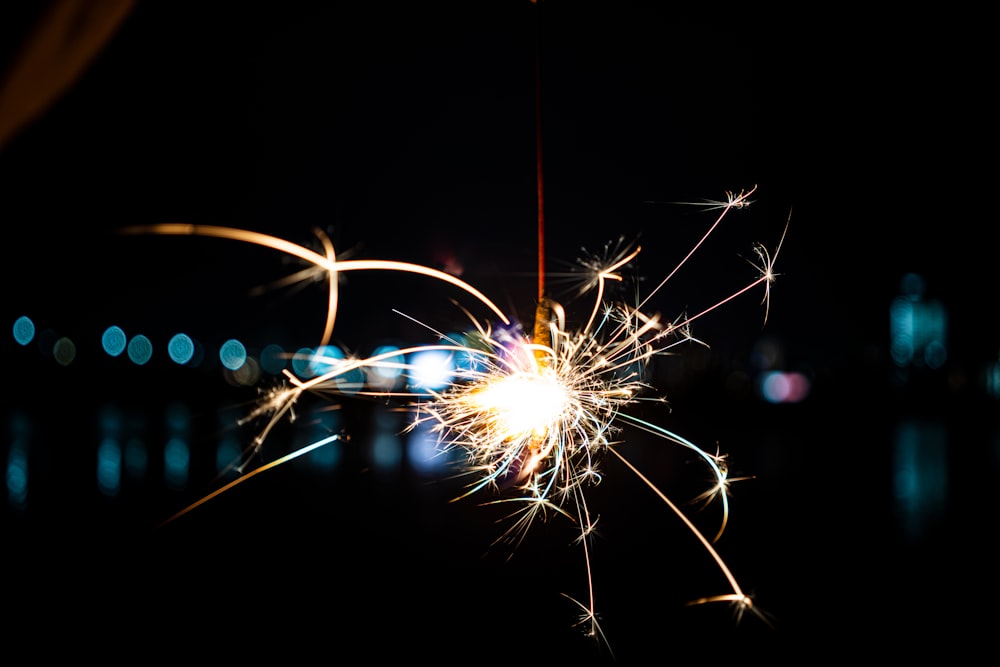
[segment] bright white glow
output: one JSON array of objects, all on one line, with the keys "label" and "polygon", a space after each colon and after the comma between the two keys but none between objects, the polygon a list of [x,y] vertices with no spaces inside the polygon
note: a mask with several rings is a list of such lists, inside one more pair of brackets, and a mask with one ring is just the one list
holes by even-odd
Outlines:
[{"label": "bright white glow", "polygon": [[511,438],[520,438],[534,434],[543,435],[547,426],[557,420],[567,408],[568,400],[566,390],[554,373],[539,374],[526,372],[507,376],[484,386],[470,397],[470,402],[487,414],[496,425],[499,432],[508,434]]},{"label": "bright white glow", "polygon": [[411,389],[422,392],[440,390],[450,385],[453,379],[455,367],[452,355],[448,352],[440,350],[423,350],[412,353],[409,359],[410,369],[408,373]]}]

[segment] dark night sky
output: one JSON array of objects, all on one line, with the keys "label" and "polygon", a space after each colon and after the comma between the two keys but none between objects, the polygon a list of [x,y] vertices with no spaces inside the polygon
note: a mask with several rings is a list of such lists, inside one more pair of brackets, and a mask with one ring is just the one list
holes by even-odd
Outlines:
[{"label": "dark night sky", "polygon": [[[709,636],[731,651],[784,655],[799,645],[847,650],[879,636],[903,652],[915,640],[972,646],[972,601],[997,592],[988,546],[979,543],[996,504],[990,485],[998,466],[996,406],[983,395],[981,375],[997,354],[991,210],[982,159],[991,157],[996,127],[986,129],[985,45],[974,38],[952,43],[959,21],[932,18],[681,16],[657,3],[583,3],[549,0],[540,9],[529,2],[324,5],[158,3],[135,8],[111,43],[65,96],[0,151],[0,217],[4,222],[5,318],[31,312],[41,324],[93,339],[114,318],[156,333],[183,325],[206,337],[276,335],[308,345],[322,327],[322,290],[251,297],[247,290],[291,271],[275,252],[214,239],[119,237],[114,232],[128,225],[185,222],[243,227],[307,244],[318,226],[354,256],[462,266],[464,278],[528,321],[534,305],[536,256],[536,53],[540,56],[547,264],[551,271],[620,235],[644,245],[637,271],[654,285],[684,256],[713,218],[679,202],[713,199],[757,184],[753,207],[726,221],[688,268],[649,305],[669,316],[713,304],[755,277],[744,261],[755,241],[773,249],[791,212],[766,327],[756,291],[695,325],[723,361],[740,363],[765,336],[781,342],[785,366],[814,378],[811,399],[794,407],[726,399],[718,366],[678,390],[669,426],[732,452],[733,465],[758,479],[735,486],[732,529],[722,548],[777,620],[773,632],[750,619],[734,631],[727,611],[678,609],[678,601],[718,588],[711,562],[624,468],[606,481],[595,585],[608,600],[607,628],[622,665],[662,651],[664,661]],[[41,553],[113,554],[95,586],[81,566],[26,578],[84,608],[90,593],[151,614],[175,603],[176,624],[145,629],[150,642],[180,642],[197,635],[252,646],[256,633],[296,639],[292,650],[383,649],[382,627],[413,654],[464,658],[476,649],[517,655],[522,640],[539,656],[582,660],[591,650],[564,621],[574,614],[557,593],[578,586],[578,552],[564,553],[563,533],[547,529],[513,561],[481,556],[496,527],[473,501],[462,507],[433,492],[415,504],[406,491],[347,476],[332,490],[277,470],[151,536],[144,529],[186,502],[174,497],[109,509],[86,499],[90,460],[76,453],[81,479],[62,462],[41,520],[8,522],[30,564]],[[152,376],[109,367],[81,344],[79,364],[65,370],[6,342],[0,347],[26,385],[13,403],[71,426],[60,438],[86,441],[96,395],[156,404],[180,394],[206,415],[245,395],[209,374]],[[947,425],[950,487],[947,515],[916,545],[902,542],[893,510],[891,435],[898,419],[915,415]],[[355,275],[344,283],[337,339],[362,353],[378,340],[426,335],[391,310],[456,322],[446,293],[404,277]],[[902,387],[890,382],[888,308],[905,273],[918,272],[949,313],[949,364]],[[7,58],[30,20],[11,16],[2,34]],[[137,553],[150,564],[133,587],[120,573]],[[168,553],[186,563],[175,579],[152,574]],[[380,583],[374,563],[393,568]]]}]

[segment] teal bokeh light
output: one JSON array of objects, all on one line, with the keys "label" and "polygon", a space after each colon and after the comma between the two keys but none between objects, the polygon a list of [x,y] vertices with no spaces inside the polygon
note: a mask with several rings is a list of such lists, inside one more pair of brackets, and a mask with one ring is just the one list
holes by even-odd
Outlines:
[{"label": "teal bokeh light", "polygon": [[143,365],[149,362],[152,356],[153,350],[151,341],[145,335],[139,335],[130,340],[127,346],[127,351],[129,359],[134,363],[138,365]]},{"label": "teal bokeh light", "polygon": [[35,326],[33,321],[27,316],[21,316],[14,322],[13,329],[14,340],[21,345],[27,345],[34,339],[35,333]]},{"label": "teal bokeh light", "polygon": [[266,372],[273,375],[280,374],[286,365],[285,351],[280,345],[274,344],[268,344],[262,349],[259,360],[262,369]]},{"label": "teal bokeh light", "polygon": [[109,326],[102,335],[102,346],[105,352],[112,357],[116,357],[120,355],[125,351],[127,343],[127,337],[123,330],[117,326]]},{"label": "teal bokeh light", "polygon": [[247,360],[247,355],[245,346],[239,341],[235,339],[229,339],[221,346],[219,354],[220,360],[224,367],[233,371],[237,370],[243,366]]},{"label": "teal bokeh light", "polygon": [[168,344],[168,354],[175,363],[182,365],[187,364],[193,358],[195,350],[195,345],[191,338],[187,335],[182,333],[178,333],[171,338]]}]

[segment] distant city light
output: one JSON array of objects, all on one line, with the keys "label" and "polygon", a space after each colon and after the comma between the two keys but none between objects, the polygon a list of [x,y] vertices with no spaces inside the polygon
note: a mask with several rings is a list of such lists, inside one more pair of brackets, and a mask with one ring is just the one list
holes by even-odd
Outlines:
[{"label": "distant city light", "polygon": [[144,442],[138,437],[130,437],[125,445],[124,454],[124,460],[125,470],[129,479],[135,481],[142,481],[145,477],[148,466],[148,456]]},{"label": "distant city light", "polygon": [[[295,431],[294,437],[293,448],[307,447],[314,443],[329,438],[331,434],[339,433],[342,429],[340,411],[321,408],[310,411],[308,418],[303,422],[307,425]],[[313,449],[305,456],[298,460],[298,465],[306,466],[311,473],[326,473],[332,471],[340,462],[342,454],[340,442],[331,441],[324,446]]]},{"label": "distant city light", "polygon": [[97,451],[97,486],[102,495],[112,497],[118,495],[121,489],[122,467],[122,452],[120,444],[114,437],[107,436],[101,441]]},{"label": "distant city light", "polygon": [[10,508],[19,513],[27,509],[29,481],[29,445],[31,426],[28,418],[20,412],[15,412],[10,416],[9,439],[5,475],[8,503]]},{"label": "distant city light", "polygon": [[809,380],[804,374],[796,372],[770,371],[760,375],[758,379],[758,388],[760,396],[769,403],[798,403],[807,397],[811,388],[811,384]]},{"label": "distant city light", "polygon": [[938,301],[924,299],[924,281],[919,275],[910,273],[903,276],[901,283],[901,294],[894,299],[890,306],[890,355],[895,365],[902,368],[912,366],[937,369],[945,365],[948,357],[947,348],[947,314],[943,305]]},{"label": "distant city light", "polygon": [[174,436],[169,439],[164,448],[163,460],[164,466],[164,480],[167,487],[173,490],[183,490],[188,480],[190,459],[190,452],[186,441],[180,437]]},{"label": "distant city light", "polygon": [[195,348],[193,340],[186,334],[182,333],[178,333],[172,337],[168,343],[168,354],[172,361],[178,364],[183,365],[189,362],[194,357]]},{"label": "distant city light", "polygon": [[60,337],[54,344],[52,350],[53,359],[62,366],[67,366],[75,360],[76,354],[76,347],[72,340],[66,337]]},{"label": "distant city light", "polygon": [[440,448],[436,435],[428,424],[425,423],[410,431],[406,441],[406,451],[408,461],[411,467],[419,473],[426,475],[435,475],[445,469],[451,460],[452,453]]},{"label": "distant city light", "polygon": [[368,368],[366,372],[367,385],[371,389],[378,391],[389,391],[395,388],[400,380],[406,360],[402,353],[392,354],[400,349],[392,345],[383,345],[374,349],[371,357],[385,357],[376,364]]},{"label": "distant city light", "polygon": [[245,346],[239,341],[235,339],[229,339],[220,347],[219,357],[222,364],[225,368],[234,371],[243,366],[247,359],[247,354]]},{"label": "distant city light", "polygon": [[454,356],[448,352],[439,350],[423,350],[412,353],[409,358],[410,371],[408,371],[409,385],[412,392],[434,391],[442,389],[449,385],[453,380],[455,371]]},{"label": "distant city light", "polygon": [[983,372],[983,383],[986,393],[991,397],[995,399],[1000,399],[1000,361],[993,361],[986,366]]},{"label": "distant city light", "polygon": [[308,366],[310,376],[317,376],[329,374],[339,370],[343,371],[332,377],[330,381],[335,385],[340,392],[349,394],[361,391],[365,386],[365,371],[360,368],[355,368],[347,370],[343,370],[346,364],[350,363],[344,351],[336,345],[326,345],[318,347],[312,354]]},{"label": "distant city light", "polygon": [[21,345],[26,345],[34,339],[35,333],[35,326],[33,321],[26,316],[20,316],[15,322],[13,326],[13,333],[15,341]]},{"label": "distant city light", "polygon": [[287,364],[284,349],[279,345],[271,343],[265,346],[261,351],[259,356],[259,360],[262,370],[267,373],[272,375],[276,375],[280,374]]},{"label": "distant city light", "polygon": [[378,431],[373,435],[371,443],[371,455],[376,469],[383,472],[397,470],[403,459],[403,447],[395,432],[387,431]]},{"label": "distant city light", "polygon": [[127,351],[129,359],[137,365],[145,365],[152,358],[153,349],[151,341],[145,335],[138,335],[130,340],[127,346]]},{"label": "distant city light", "polygon": [[188,407],[180,403],[173,403],[167,406],[164,417],[166,427],[168,431],[168,439],[163,451],[164,480],[168,488],[176,491],[184,489],[188,481],[191,458],[190,447],[188,442],[191,423],[191,415]]},{"label": "distant city light", "polygon": [[292,368],[294,372],[298,377],[307,378],[312,377],[314,369],[312,364],[313,356],[313,349],[306,347],[298,349],[292,358]]},{"label": "distant city light", "polygon": [[234,435],[230,434],[224,436],[219,442],[217,446],[215,458],[215,464],[216,474],[223,475],[234,472],[235,466],[239,463],[243,448],[243,443]]},{"label": "distant city light", "polygon": [[227,376],[231,383],[240,386],[253,386],[257,384],[262,375],[261,367],[257,360],[251,356],[246,356],[244,363],[234,370],[226,370]]},{"label": "distant city light", "polygon": [[117,326],[111,326],[106,329],[102,335],[102,347],[107,354],[113,357],[117,357],[125,351],[127,343],[127,337],[123,330]]},{"label": "distant city light", "polygon": [[918,541],[945,515],[948,492],[948,469],[947,430],[943,423],[910,419],[901,421],[897,426],[894,436],[893,478],[892,482],[895,498],[895,509],[903,535],[907,540]]}]

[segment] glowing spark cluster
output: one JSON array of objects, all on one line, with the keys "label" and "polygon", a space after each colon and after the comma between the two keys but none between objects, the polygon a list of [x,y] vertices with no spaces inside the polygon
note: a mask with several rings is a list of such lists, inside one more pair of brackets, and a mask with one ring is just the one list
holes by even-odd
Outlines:
[{"label": "glowing spark cluster", "polygon": [[[451,275],[413,264],[372,260],[336,261],[332,246],[324,239],[325,255],[266,235],[225,228],[182,225],[163,225],[131,230],[146,233],[216,236],[263,245],[299,257],[329,276],[331,294],[322,343],[327,343],[336,315],[337,273],[361,269],[411,272],[445,281],[477,299],[500,318],[496,328],[470,317],[474,331],[459,342],[442,335],[440,344],[387,352],[362,359],[330,359],[326,373],[304,380],[286,371],[288,386],[270,391],[247,419],[267,415],[267,424],[254,443],[259,447],[277,422],[289,414],[304,391],[339,394],[337,379],[360,368],[406,369],[405,355],[418,350],[439,349],[463,360],[447,388],[410,397],[415,418],[406,427],[430,426],[442,451],[462,451],[471,478],[463,497],[488,489],[496,494],[493,502],[514,503],[510,527],[499,537],[518,544],[534,521],[552,512],[568,517],[576,523],[587,569],[587,601],[577,602],[590,635],[604,637],[598,624],[589,546],[596,522],[588,506],[586,489],[601,480],[601,462],[607,453],[618,458],[671,509],[702,544],[728,580],[731,591],[698,599],[691,604],[720,601],[736,604],[739,615],[748,610],[760,614],[712,545],[724,532],[729,514],[727,491],[730,480],[724,456],[709,453],[679,435],[629,413],[626,409],[654,389],[644,381],[646,367],[654,356],[670,353],[679,343],[698,342],[690,332],[691,322],[755,287],[763,286],[766,307],[780,241],[773,255],[758,245],[758,275],[743,287],[697,314],[668,321],[640,309],[689,259],[729,212],[747,207],[752,190],[728,194],[726,202],[709,202],[706,208],[721,208],[716,221],[673,271],[635,306],[605,301],[606,282],[621,280],[620,271],[636,258],[641,249],[628,247],[600,264],[588,265],[587,285],[595,294],[592,310],[582,328],[570,327],[563,307],[543,296],[539,301],[533,337],[510,333],[510,320],[479,291]],[[621,453],[623,426],[628,425],[695,452],[710,470],[715,482],[696,501],[721,503],[721,522],[710,541],[662,491]],[[177,513],[171,521],[219,493],[223,489]],[[317,442],[283,460],[317,447]],[[395,394],[369,391],[373,395],[389,397]]]}]

